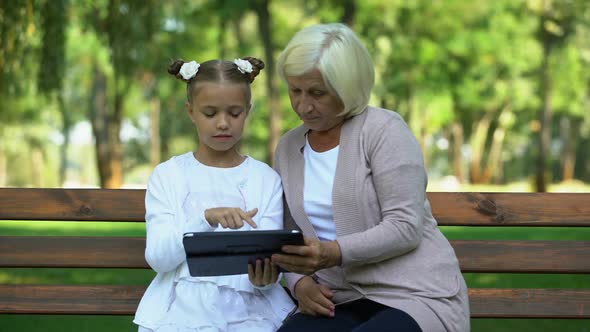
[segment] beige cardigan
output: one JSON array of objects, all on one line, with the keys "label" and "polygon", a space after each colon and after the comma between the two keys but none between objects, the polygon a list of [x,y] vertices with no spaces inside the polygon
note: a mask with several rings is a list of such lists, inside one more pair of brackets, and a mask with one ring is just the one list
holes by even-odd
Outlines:
[{"label": "beige cardigan", "polygon": [[[333,300],[337,304],[361,298],[366,298],[407,312],[414,318],[425,332],[438,331],[470,331],[469,308],[466,286],[454,251],[438,228],[425,193],[427,180],[420,148],[409,128],[397,113],[369,106],[366,111],[345,121],[340,134],[339,152],[332,194],[334,219],[337,237],[342,253],[342,265],[316,272],[319,282],[328,286],[336,293]],[[275,166],[282,179],[285,193],[285,228],[298,228],[308,237],[318,238],[303,208],[304,163],[303,150],[307,129],[301,126],[285,134],[277,147]],[[286,277],[290,292],[302,275],[287,273]]]}]

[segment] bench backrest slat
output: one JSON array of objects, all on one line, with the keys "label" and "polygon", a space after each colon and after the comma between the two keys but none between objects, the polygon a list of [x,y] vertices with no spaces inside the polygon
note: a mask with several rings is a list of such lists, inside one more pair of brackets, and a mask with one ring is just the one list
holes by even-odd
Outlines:
[{"label": "bench backrest slat", "polygon": [[[0,267],[65,267],[88,268],[150,268],[144,260],[145,238],[111,237],[0,237]],[[451,242],[459,258],[462,272],[529,273],[590,273],[590,241],[502,241],[456,240]]]},{"label": "bench backrest slat", "polygon": [[[440,225],[491,226],[590,226],[590,202],[587,194],[565,194],[555,195],[539,193],[434,193],[427,193],[435,216]],[[118,190],[96,189],[46,189],[0,188],[0,220],[49,220],[72,221],[128,221],[143,222],[145,215],[144,202],[145,190],[133,189]]]},{"label": "bench backrest slat", "polygon": [[67,221],[128,221],[143,222],[145,218],[145,210],[144,206],[145,190],[131,189],[120,190],[114,189],[41,189],[13,188],[0,188],[0,220],[44,220]]}]

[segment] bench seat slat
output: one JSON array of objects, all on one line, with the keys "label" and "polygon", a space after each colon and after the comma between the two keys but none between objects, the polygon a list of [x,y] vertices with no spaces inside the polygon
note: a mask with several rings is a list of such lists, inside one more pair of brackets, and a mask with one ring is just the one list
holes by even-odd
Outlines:
[{"label": "bench seat slat", "polygon": [[[0,267],[51,267],[100,268],[149,268],[144,259],[145,239],[138,237],[9,237],[0,237]],[[456,240],[451,242],[460,260],[462,272],[535,273],[590,273],[590,241],[504,241]]]},{"label": "bench seat slat", "polygon": [[[557,195],[549,193],[453,193],[427,192],[433,213],[440,225],[485,226],[590,226],[590,206],[587,193],[561,193]],[[71,221],[122,221],[143,222],[145,214],[144,203],[145,190],[137,189],[60,189],[0,188],[0,220],[48,220]]]},{"label": "bench seat slat", "polygon": [[492,289],[476,288],[469,290],[471,317],[476,318],[541,318],[586,319],[590,318],[590,289]]},{"label": "bench seat slat", "polygon": [[[116,286],[112,285],[98,286],[11,285],[0,285],[0,313],[33,314],[86,314],[133,315],[145,290],[145,286]],[[586,319],[590,318],[590,290],[566,289],[469,289],[471,314],[475,318],[571,318]]]},{"label": "bench seat slat", "polygon": [[473,272],[520,273],[541,273],[586,274],[590,273],[590,241],[553,241],[531,240],[453,240],[451,243],[459,259],[462,272]]}]

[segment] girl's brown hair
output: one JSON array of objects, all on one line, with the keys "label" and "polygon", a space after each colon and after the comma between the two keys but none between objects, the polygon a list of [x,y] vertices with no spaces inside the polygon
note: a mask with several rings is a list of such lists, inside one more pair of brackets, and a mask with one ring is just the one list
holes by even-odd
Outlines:
[{"label": "girl's brown hair", "polygon": [[187,83],[187,95],[188,101],[192,103],[192,96],[197,90],[200,82],[227,83],[242,83],[246,86],[247,100],[250,101],[251,97],[250,85],[265,66],[263,61],[257,58],[251,57],[245,57],[240,59],[250,62],[253,68],[252,73],[242,73],[234,62],[225,60],[210,60],[200,64],[197,74],[189,80],[185,80],[179,73],[181,68],[185,61],[181,59],[175,60],[168,68],[168,73]]}]

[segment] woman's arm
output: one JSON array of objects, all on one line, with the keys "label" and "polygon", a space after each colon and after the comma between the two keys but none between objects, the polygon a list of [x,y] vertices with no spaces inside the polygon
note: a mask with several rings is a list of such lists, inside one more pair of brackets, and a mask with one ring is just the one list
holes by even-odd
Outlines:
[{"label": "woman's arm", "polygon": [[399,117],[389,121],[371,135],[366,143],[367,155],[371,169],[372,178],[381,210],[382,219],[378,225],[363,232],[343,236],[338,238],[342,259],[342,266],[369,264],[402,255],[416,248],[422,239],[425,208],[425,192],[427,180],[420,148],[415,138],[408,127]]}]

